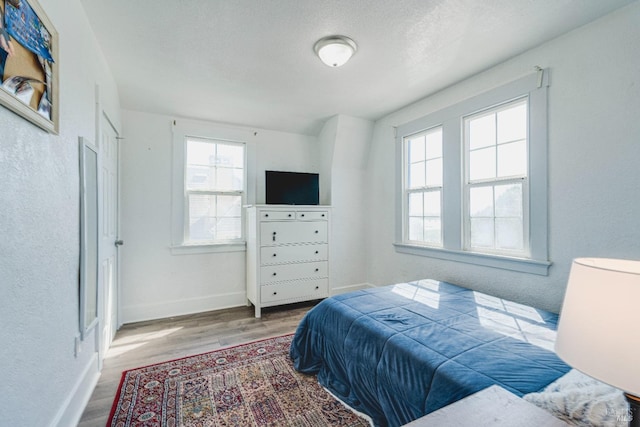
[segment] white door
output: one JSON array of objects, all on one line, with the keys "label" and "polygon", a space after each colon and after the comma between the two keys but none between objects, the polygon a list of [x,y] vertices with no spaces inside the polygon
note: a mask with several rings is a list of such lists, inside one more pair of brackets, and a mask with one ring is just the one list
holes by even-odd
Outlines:
[{"label": "white door", "polygon": [[119,218],[118,211],[119,189],[118,178],[119,150],[117,132],[107,117],[101,114],[99,150],[100,160],[100,189],[101,211],[99,216],[100,238],[100,276],[99,307],[101,312],[100,323],[99,359],[101,364],[119,326],[118,319],[118,247],[122,242],[118,241]]}]

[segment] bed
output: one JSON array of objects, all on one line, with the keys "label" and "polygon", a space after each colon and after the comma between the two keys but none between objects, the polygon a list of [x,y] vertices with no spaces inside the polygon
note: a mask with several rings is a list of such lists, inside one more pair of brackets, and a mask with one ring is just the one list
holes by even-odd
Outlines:
[{"label": "bed", "polygon": [[356,410],[368,415],[376,426],[397,426],[402,425],[494,384],[499,385],[519,396],[539,391],[571,369],[552,352],[557,320],[556,314],[470,290],[449,283],[431,280],[422,280],[347,293],[325,299],[308,312],[297,328],[290,351],[295,368],[301,373],[316,374],[321,385]]}]

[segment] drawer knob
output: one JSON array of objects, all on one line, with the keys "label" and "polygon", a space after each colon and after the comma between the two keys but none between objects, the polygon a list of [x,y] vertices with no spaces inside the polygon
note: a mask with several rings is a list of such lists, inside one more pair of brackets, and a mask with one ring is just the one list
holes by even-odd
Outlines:
[{"label": "drawer knob", "polygon": [[278,274],[275,272],[271,275],[275,276]]},{"label": "drawer knob", "polygon": [[273,295],[277,295],[277,292],[273,292]]},{"label": "drawer knob", "polygon": [[265,217],[268,218],[269,216],[269,214],[265,214]]},{"label": "drawer knob", "polygon": [[304,217],[305,215],[306,214],[301,214],[301,217]]},{"label": "drawer knob", "polygon": [[292,217],[292,214],[288,214],[288,217]]},{"label": "drawer knob", "polygon": [[319,288],[319,286],[316,286],[315,289],[318,290]]},{"label": "drawer knob", "polygon": [[318,272],[319,270],[319,268],[317,268],[316,267],[315,272]]},{"label": "drawer knob", "polygon": [[315,234],[318,234],[320,232],[317,230],[315,230]]},{"label": "drawer knob", "polygon": [[319,254],[319,251],[317,250],[316,249],[315,254]]},{"label": "drawer knob", "polygon": [[323,214],[320,216],[324,218],[325,216],[325,214]]},{"label": "drawer knob", "polygon": [[273,257],[276,257],[278,255],[275,253],[274,252]]}]

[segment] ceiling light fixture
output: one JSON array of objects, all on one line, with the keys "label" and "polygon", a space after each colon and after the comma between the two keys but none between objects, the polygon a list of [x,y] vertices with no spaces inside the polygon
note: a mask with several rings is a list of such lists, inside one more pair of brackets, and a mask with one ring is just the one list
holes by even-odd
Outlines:
[{"label": "ceiling light fixture", "polygon": [[322,61],[322,62],[331,67],[338,67],[344,65],[355,53],[357,49],[356,43],[351,39],[347,37],[339,35],[335,35],[325,37],[317,41],[314,46],[314,50],[317,55]]}]

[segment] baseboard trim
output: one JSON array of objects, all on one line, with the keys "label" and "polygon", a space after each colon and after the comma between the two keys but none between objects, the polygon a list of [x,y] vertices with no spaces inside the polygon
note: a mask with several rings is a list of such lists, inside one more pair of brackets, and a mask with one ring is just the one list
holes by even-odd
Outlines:
[{"label": "baseboard trim", "polygon": [[100,377],[100,372],[98,369],[98,352],[93,354],[72,390],[63,403],[52,422],[50,423],[50,427],[64,427],[77,426],[96,386]]},{"label": "baseboard trim", "polygon": [[[246,305],[247,301],[246,292],[233,292],[235,293],[220,294],[149,304],[142,304],[122,307],[122,323],[124,324],[151,320],[162,319],[175,316],[185,315],[237,307]],[[348,292],[375,287],[374,285],[367,282],[331,288],[331,295],[336,295]]]},{"label": "baseboard trim", "polygon": [[224,294],[220,294],[149,304],[142,304],[122,307],[122,324],[151,320],[160,319],[176,316],[185,315],[229,308],[246,305],[247,300],[245,291]]},{"label": "baseboard trim", "polygon": [[345,293],[358,290],[371,288],[375,287],[374,285],[370,283],[365,282],[363,283],[355,284],[344,286],[337,287],[333,287],[331,290],[331,295],[336,295]]}]

